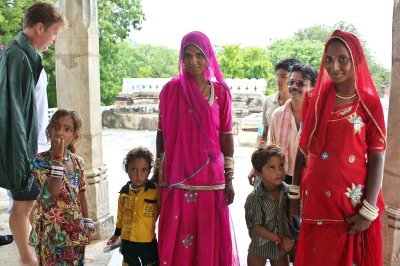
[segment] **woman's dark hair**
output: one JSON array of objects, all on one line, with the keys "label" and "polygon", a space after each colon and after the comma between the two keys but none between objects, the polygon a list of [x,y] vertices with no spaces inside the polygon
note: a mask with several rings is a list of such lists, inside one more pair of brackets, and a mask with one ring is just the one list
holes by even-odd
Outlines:
[{"label": "woman's dark hair", "polygon": [[265,142],[261,142],[257,149],[254,151],[251,157],[251,160],[253,168],[258,172],[262,172],[262,169],[269,159],[275,156],[280,157],[283,161],[284,162],[285,161],[285,157],[283,152],[278,146],[273,144],[267,146]]},{"label": "woman's dark hair", "polygon": [[312,67],[306,64],[296,64],[292,66],[291,73],[294,72],[301,72],[303,76],[303,78],[310,80],[311,84],[311,87],[314,87],[318,76],[318,72]]},{"label": "woman's dark hair", "polygon": [[135,159],[142,158],[148,163],[149,167],[149,171],[150,171],[153,165],[154,159],[153,160],[153,155],[150,150],[145,147],[141,146],[138,147],[133,149],[128,152],[123,161],[123,167],[126,173],[128,172],[128,167],[129,163],[135,160]]},{"label": "woman's dark hair", "polygon": [[67,149],[74,153],[75,153],[77,149],[76,148],[77,144],[81,138],[82,122],[77,112],[73,111],[69,111],[64,109],[58,109],[52,116],[46,129],[46,136],[48,140],[50,140],[50,136],[51,130],[58,127],[58,121],[61,117],[66,116],[67,116],[73,120],[74,126],[74,138],[70,144],[68,145]]}]

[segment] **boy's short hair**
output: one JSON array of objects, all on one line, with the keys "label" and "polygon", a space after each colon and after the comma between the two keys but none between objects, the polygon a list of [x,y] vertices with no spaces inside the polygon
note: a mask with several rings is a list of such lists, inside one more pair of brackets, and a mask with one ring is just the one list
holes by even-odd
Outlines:
[{"label": "boy's short hair", "polygon": [[275,64],[274,69],[274,70],[276,73],[278,69],[283,69],[289,72],[291,71],[291,68],[293,65],[301,63],[298,59],[294,58],[287,58],[282,60],[281,60]]},{"label": "boy's short hair", "polygon": [[154,160],[153,157],[154,157],[150,150],[148,148],[141,146],[139,146],[129,151],[125,157],[123,161],[123,167],[126,173],[128,173],[128,166],[130,162],[136,160],[134,159],[143,158],[148,163],[149,167],[149,171],[150,171],[153,165]]},{"label": "boy's short hair", "polygon": [[265,142],[261,142],[257,149],[254,151],[251,157],[251,160],[253,168],[258,172],[262,172],[262,169],[269,159],[275,156],[280,157],[283,161],[284,162],[285,161],[285,157],[283,152],[278,146],[273,144],[269,145],[268,146]]},{"label": "boy's short hair", "polygon": [[54,24],[59,23],[65,24],[66,20],[64,16],[57,7],[49,3],[41,2],[36,2],[28,8],[25,14],[23,21],[23,28],[31,28],[38,23],[43,23],[46,30]]}]

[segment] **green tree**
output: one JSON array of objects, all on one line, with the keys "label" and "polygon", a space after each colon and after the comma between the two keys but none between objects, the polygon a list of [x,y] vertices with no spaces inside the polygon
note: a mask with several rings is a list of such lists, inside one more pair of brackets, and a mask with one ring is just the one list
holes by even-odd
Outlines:
[{"label": "green tree", "polygon": [[[286,39],[279,40],[273,43],[269,46],[267,51],[268,59],[275,65],[279,61],[286,58],[296,58],[302,62],[307,64],[313,67],[318,71],[324,47],[324,43],[320,41],[316,40],[300,39],[295,36],[290,38]],[[276,91],[277,86],[276,81],[274,75],[267,80],[268,84],[266,93],[269,94]],[[273,66],[269,70],[270,73],[274,73]]]},{"label": "green tree", "polygon": [[244,74],[243,65],[241,57],[241,50],[240,45],[235,44],[231,45],[225,45],[220,48],[216,49],[217,51],[217,59],[222,72],[225,78],[244,78]]}]

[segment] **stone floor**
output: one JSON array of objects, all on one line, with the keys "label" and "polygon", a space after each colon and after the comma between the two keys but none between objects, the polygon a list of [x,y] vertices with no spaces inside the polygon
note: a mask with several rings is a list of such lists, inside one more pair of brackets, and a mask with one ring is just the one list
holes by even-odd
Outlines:
[{"label": "stone floor", "polygon": [[[122,168],[122,160],[127,151],[134,147],[142,145],[155,150],[155,132],[151,131],[117,130],[119,129],[103,129],[103,159],[108,168],[110,212],[116,218],[118,194],[119,188],[129,180]],[[239,141],[236,137],[235,143],[239,146],[235,146],[235,150],[236,170],[234,184],[236,194],[234,203],[230,207],[232,220],[234,224],[236,235],[236,239],[241,265],[246,265],[247,249],[249,242],[244,216],[244,203],[246,198],[252,187],[248,184],[247,177],[251,167],[250,158],[255,142],[256,136],[256,132],[246,134]],[[105,246],[106,239],[93,242],[87,246],[86,255],[86,259],[87,265],[93,265],[97,266],[104,265],[121,265],[122,258],[117,249],[109,253],[102,253]],[[0,247],[0,265],[5,266],[18,265],[18,253],[15,243]],[[0,235],[9,234],[7,206],[8,199],[5,192],[2,188],[0,191]]]}]

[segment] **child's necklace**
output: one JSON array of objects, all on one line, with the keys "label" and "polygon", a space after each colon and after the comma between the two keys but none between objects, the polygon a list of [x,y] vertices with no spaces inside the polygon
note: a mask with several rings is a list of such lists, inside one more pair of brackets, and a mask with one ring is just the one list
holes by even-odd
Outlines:
[{"label": "child's necklace", "polygon": [[132,184],[130,184],[129,187],[133,192],[137,192],[141,190],[143,187],[144,186],[142,186],[138,188],[134,188],[133,189]]},{"label": "child's necklace", "polygon": [[63,159],[63,163],[68,163],[70,160],[70,154],[68,150],[67,153],[63,158],[62,161]]}]

